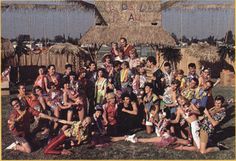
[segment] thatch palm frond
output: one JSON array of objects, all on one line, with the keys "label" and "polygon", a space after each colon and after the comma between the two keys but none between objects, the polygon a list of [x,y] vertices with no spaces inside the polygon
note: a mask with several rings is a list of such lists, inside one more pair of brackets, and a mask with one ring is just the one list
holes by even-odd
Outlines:
[{"label": "thatch palm frond", "polygon": [[187,54],[188,55],[198,58],[200,58],[200,60],[211,62],[218,62],[220,59],[220,57],[218,53],[218,48],[215,46],[210,45],[206,43],[202,44],[196,44],[194,43],[189,46],[185,48],[182,48],[181,51],[182,52]]},{"label": "thatch palm frond", "polygon": [[51,54],[71,54],[76,56],[80,56],[82,53],[82,55],[87,53],[88,52],[84,49],[76,45],[75,45],[68,43],[59,43],[57,44],[56,44],[52,46],[48,49],[48,52]]},{"label": "thatch palm frond", "polygon": [[5,59],[11,57],[15,56],[14,55],[14,49],[12,43],[11,44],[10,40],[3,38],[1,38],[1,59]]},{"label": "thatch palm frond", "polygon": [[142,26],[138,25],[128,26],[119,26],[111,25],[109,26],[94,26],[90,28],[88,32],[86,32],[80,40],[79,42],[82,44],[100,44],[98,45],[105,44],[110,45],[110,43],[119,41],[120,37],[126,37],[130,44],[147,44],[165,46],[175,46],[175,41],[171,36],[170,34],[166,32],[163,28],[155,26]]}]

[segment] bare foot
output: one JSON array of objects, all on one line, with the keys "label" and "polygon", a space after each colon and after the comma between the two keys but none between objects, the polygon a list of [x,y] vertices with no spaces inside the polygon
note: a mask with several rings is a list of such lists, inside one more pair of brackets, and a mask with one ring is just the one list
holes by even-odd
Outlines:
[{"label": "bare foot", "polygon": [[72,154],[72,152],[68,150],[64,149],[61,151],[62,156],[63,155],[68,155]]}]

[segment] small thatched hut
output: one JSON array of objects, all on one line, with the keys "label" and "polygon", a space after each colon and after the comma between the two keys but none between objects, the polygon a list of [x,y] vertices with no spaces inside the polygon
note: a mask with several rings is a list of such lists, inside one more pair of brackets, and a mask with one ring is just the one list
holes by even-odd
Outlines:
[{"label": "small thatched hut", "polygon": [[66,63],[70,63],[73,64],[73,68],[75,69],[79,67],[86,57],[87,51],[80,47],[69,43],[58,43],[58,44],[51,46],[48,50],[47,59],[48,57],[48,64],[55,64],[57,71],[62,72],[64,71],[64,67]]},{"label": "small thatched hut", "polygon": [[2,70],[3,70],[9,66],[12,65],[10,66],[15,66],[17,63],[17,59],[15,57],[14,48],[12,44],[9,39],[1,38],[1,54]]},{"label": "small thatched hut", "polygon": [[218,48],[215,46],[210,45],[207,43],[205,43],[197,44],[194,43],[189,46],[185,48],[183,48],[181,49],[181,53],[185,53],[187,55],[192,56],[201,60],[202,61],[213,62],[211,63],[217,62],[221,59],[220,58],[218,51]]}]

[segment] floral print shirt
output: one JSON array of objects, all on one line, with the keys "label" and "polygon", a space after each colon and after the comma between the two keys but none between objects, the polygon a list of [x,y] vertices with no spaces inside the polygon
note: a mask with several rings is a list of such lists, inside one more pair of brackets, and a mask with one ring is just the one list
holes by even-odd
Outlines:
[{"label": "floral print shirt", "polygon": [[[213,125],[208,118],[209,117],[204,117],[204,119],[200,121],[200,128],[207,132],[208,134],[212,134],[214,131],[214,127]],[[213,114],[212,118],[216,121],[220,122],[221,121],[225,118],[226,114],[226,113],[225,109],[224,109],[220,111],[214,114]]]}]

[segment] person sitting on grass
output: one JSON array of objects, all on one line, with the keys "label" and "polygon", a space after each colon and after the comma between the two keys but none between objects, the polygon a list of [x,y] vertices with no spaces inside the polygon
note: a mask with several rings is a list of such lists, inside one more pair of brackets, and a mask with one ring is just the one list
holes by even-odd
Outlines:
[{"label": "person sitting on grass", "polygon": [[191,128],[191,130],[190,130],[186,130],[190,132],[191,131],[191,134],[188,135],[190,136],[188,141],[190,142],[193,140],[191,139],[193,136],[194,143],[197,147],[199,150],[200,146],[200,142],[199,133],[200,128],[198,122],[198,115],[200,115],[200,113],[198,109],[192,104],[184,97],[183,96],[179,96],[177,99],[178,101],[179,107],[178,107],[176,116],[175,120],[171,120],[171,123],[174,124],[179,123],[181,118],[182,118],[187,121]]},{"label": "person sitting on grass", "polygon": [[215,97],[215,104],[213,108],[204,110],[204,117],[201,121],[200,119],[200,130],[199,134],[200,140],[200,149],[199,149],[195,146],[190,147],[186,146],[180,146],[175,149],[181,150],[194,151],[198,151],[203,154],[219,151],[224,149],[228,149],[228,147],[221,143],[217,143],[217,146],[213,147],[208,147],[208,142],[209,136],[213,134],[214,131],[216,126],[224,119],[226,115],[226,111],[224,107],[222,106],[225,100],[223,96],[219,95]]},{"label": "person sitting on grass", "polygon": [[168,114],[163,110],[160,112],[159,113],[159,121],[158,121],[153,117],[149,120],[155,125],[156,129],[155,131],[157,135],[156,137],[146,138],[140,138],[135,136],[129,137],[128,141],[132,142],[133,143],[151,143],[155,144],[159,148],[163,147],[167,147],[176,145],[180,144],[183,145],[187,145],[188,143],[188,141],[186,140],[171,136],[169,128],[170,122]]},{"label": "person sitting on grass", "polygon": [[91,123],[91,119],[90,117],[86,117],[83,121],[74,121],[58,120],[59,123],[70,125],[71,127],[66,130],[61,132],[59,135],[52,139],[44,149],[44,154],[54,154],[61,155],[59,154],[66,155],[72,154],[72,152],[68,150],[66,150],[63,146],[63,145],[68,137],[69,138],[73,141],[74,141],[78,142],[75,144],[79,145],[88,139],[88,128]]},{"label": "person sitting on grass", "polygon": [[32,149],[30,143],[32,143],[33,139],[31,136],[30,129],[30,124],[33,117],[34,116],[53,121],[56,121],[57,119],[58,118],[51,117],[36,110],[32,108],[22,106],[20,103],[20,101],[18,98],[14,98],[10,100],[10,104],[13,108],[13,109],[10,114],[8,121],[8,127],[9,129],[16,141],[6,148],[7,149],[11,149],[19,151],[26,153],[31,153]]}]

